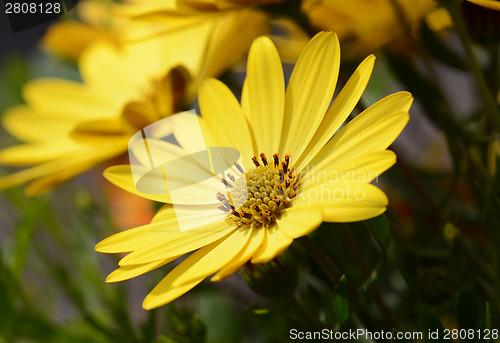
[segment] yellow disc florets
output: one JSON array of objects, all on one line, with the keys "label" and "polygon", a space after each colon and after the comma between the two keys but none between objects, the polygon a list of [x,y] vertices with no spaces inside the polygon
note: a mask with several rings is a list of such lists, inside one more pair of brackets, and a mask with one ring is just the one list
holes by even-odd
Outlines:
[{"label": "yellow disc florets", "polygon": [[256,167],[244,173],[240,165],[235,163],[236,168],[242,174],[238,177],[228,174],[226,179],[221,180],[229,190],[226,195],[217,192],[217,198],[222,204],[219,209],[228,213],[228,217],[235,221],[239,226],[272,227],[281,216],[284,211],[292,205],[293,200],[300,191],[300,174],[296,173],[290,166],[290,155],[286,154],[282,162],[279,161],[278,153],[273,155],[273,162],[269,163],[264,153],[260,154],[262,165],[255,156],[251,159]]}]

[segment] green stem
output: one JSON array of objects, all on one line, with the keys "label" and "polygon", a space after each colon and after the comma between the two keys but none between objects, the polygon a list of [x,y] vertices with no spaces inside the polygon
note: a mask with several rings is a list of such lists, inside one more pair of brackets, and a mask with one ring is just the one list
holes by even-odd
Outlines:
[{"label": "green stem", "polygon": [[461,13],[460,2],[455,0],[451,1],[443,1],[450,14],[465,51],[467,62],[476,80],[480,94],[486,106],[488,114],[492,124],[498,129],[500,130],[500,113],[495,99],[489,89],[482,71],[472,49],[472,43]]},{"label": "green stem", "polygon": [[488,47],[490,58],[489,64],[490,66],[489,72],[490,76],[490,83],[493,93],[493,94],[497,94],[499,90],[499,76],[500,70],[499,66],[500,60],[499,47],[497,43],[491,43]]},{"label": "green stem", "polygon": [[[347,225],[342,225],[341,230],[343,235],[346,240],[350,250],[354,255],[355,260],[359,266],[364,278],[367,279],[370,277],[370,272],[360,251],[352,235],[350,230],[345,226]],[[383,317],[386,325],[391,330],[396,327],[396,325],[388,307],[384,303],[382,296],[378,288],[375,283],[372,283],[368,289],[376,305]]]},{"label": "green stem", "polygon": [[311,256],[315,260],[334,286],[335,287],[337,286],[340,280],[342,275],[338,269],[335,265],[324,252],[309,236],[304,236],[297,239],[299,243]]},{"label": "green stem", "polygon": [[[308,236],[304,236],[297,239],[298,243],[306,250],[317,263],[330,280],[334,287],[337,287],[342,275],[336,266],[318,245]],[[353,289],[348,282],[347,287],[348,292],[347,296],[350,306],[358,319],[364,327],[373,332],[380,330],[373,326],[366,315],[366,310],[362,309],[357,302],[357,297]],[[394,327],[390,327],[391,331]]]},{"label": "green stem", "polygon": [[286,299],[289,300],[288,306],[290,306],[293,308],[290,310],[294,311],[297,316],[307,319],[310,323],[316,327],[316,328],[321,330],[326,329],[330,330],[331,328],[325,323],[303,306],[294,294],[290,294],[292,295]]}]

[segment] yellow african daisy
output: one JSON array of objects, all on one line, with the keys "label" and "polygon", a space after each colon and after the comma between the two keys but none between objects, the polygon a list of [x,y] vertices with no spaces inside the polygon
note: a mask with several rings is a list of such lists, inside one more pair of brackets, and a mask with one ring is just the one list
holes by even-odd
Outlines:
[{"label": "yellow african daisy", "polygon": [[[384,212],[389,201],[382,191],[369,182],[396,162],[396,155],[387,149],[408,122],[412,96],[406,92],[395,93],[374,104],[342,127],[364,91],[372,71],[375,59],[372,54],[362,62],[331,105],[340,65],[340,49],[336,34],[321,32],[307,44],[294,69],[286,90],[279,54],[269,38],[260,36],[252,45],[248,59],[247,74],[240,105],[230,90],[220,80],[207,79],[199,90],[199,101],[202,114],[201,123],[208,135],[209,146],[231,147],[240,151],[244,166],[235,164],[240,173],[221,180],[225,185],[247,195],[242,206],[237,207],[230,194],[216,193],[212,198],[223,218],[181,233],[173,205],[166,203],[150,224],[113,235],[96,245],[96,251],[106,253],[131,252],[119,261],[120,267],[108,276],[107,282],[116,282],[134,277],[164,265],[185,254],[195,251],[171,271],[144,300],[143,308],[150,309],[166,304],[187,292],[213,273],[212,281],[219,281],[234,273],[247,262],[258,263],[268,262],[286,249],[294,240],[315,230],[323,221],[346,222],[368,219]],[[135,188],[130,166],[116,166],[106,169],[105,176],[113,183],[136,194],[142,194]],[[200,207],[195,198],[179,205],[197,221]],[[141,195],[151,199],[168,201],[168,195]],[[247,182],[248,188],[238,189],[242,180]],[[190,132],[185,132],[181,141],[189,140]]]},{"label": "yellow african daisy", "polygon": [[[289,17],[284,4],[282,16],[273,16],[265,12],[265,5],[280,3],[284,0],[165,0],[157,1],[153,0],[141,1],[134,1],[118,4],[113,9],[114,16],[124,18],[128,21],[129,25],[134,25],[134,29],[120,34],[124,40],[135,40],[154,35],[170,34],[174,32],[183,30],[210,21],[218,21],[227,16],[231,16],[237,13],[251,9],[254,16],[259,14],[267,19],[265,23],[247,20],[246,26],[260,25],[260,28],[266,30],[265,34],[269,35],[277,47],[283,60],[288,63],[295,63],[300,53],[310,38],[293,18]],[[137,26],[141,28],[137,31]]]},{"label": "yellow african daisy", "polygon": [[78,62],[83,83],[54,78],[38,79],[28,82],[22,90],[27,104],[10,108],[2,117],[3,126],[11,135],[26,143],[0,150],[0,164],[11,166],[29,166],[29,168],[0,178],[0,189],[25,183],[34,180],[26,189],[27,194],[31,195],[40,193],[99,164],[126,152],[129,138],[143,127],[173,114],[192,100],[201,81],[206,77],[218,75],[248,49],[254,39],[264,32],[263,17],[242,10],[216,23],[209,22],[175,34],[155,38],[124,46],[120,49],[108,42],[98,42],[87,49]]},{"label": "yellow african daisy", "polygon": [[[391,0],[353,0],[349,1],[337,0],[304,0],[302,4],[303,11],[308,17],[313,26],[325,30],[336,31],[344,47],[350,54],[357,54],[375,50],[406,35],[402,22],[406,21],[413,29],[426,15],[437,9],[433,0],[394,0],[401,8],[403,19]],[[402,44],[406,44],[403,39]]]},{"label": "yellow african daisy", "polygon": [[97,40],[105,40],[119,46],[150,38],[159,35],[170,34],[174,35],[183,30],[191,30],[196,26],[216,25],[219,21],[221,25],[227,25],[228,17],[237,16],[248,25],[255,25],[257,30],[267,33],[268,29],[266,24],[262,22],[263,13],[256,10],[248,11],[242,8],[245,13],[229,11],[223,15],[192,15],[196,14],[204,14],[205,12],[180,11],[180,5],[172,1],[142,0],[129,0],[122,5],[107,1],[87,0],[79,2],[76,8],[78,20],[67,20],[56,22],[49,27],[42,41],[42,46],[48,50],[72,59],[77,59],[87,47]]}]

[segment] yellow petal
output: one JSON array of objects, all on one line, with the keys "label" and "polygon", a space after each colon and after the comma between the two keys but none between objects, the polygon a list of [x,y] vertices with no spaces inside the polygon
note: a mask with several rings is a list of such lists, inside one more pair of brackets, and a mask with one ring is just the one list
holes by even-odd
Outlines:
[{"label": "yellow petal", "polygon": [[95,28],[89,25],[74,21],[61,21],[50,25],[41,43],[42,43],[43,47],[50,51],[53,51],[71,59],[76,60],[89,44],[98,40],[99,39],[106,39],[118,45],[118,38],[108,30],[103,28]]},{"label": "yellow petal", "polygon": [[[229,243],[234,244],[241,244],[240,249],[246,244],[245,236],[235,236],[234,239],[238,242],[230,241],[225,244],[222,244],[231,237],[231,234],[226,237],[221,238],[214,242],[198,250],[192,254],[184,261],[172,270],[150,293],[143,302],[144,309],[151,309],[166,304],[187,292],[198,284],[208,275],[205,267],[216,270],[224,266],[234,256],[226,256],[227,249],[234,252],[236,249],[229,247]],[[193,280],[178,286],[174,286],[180,277],[187,278],[194,278]],[[247,230],[240,230],[241,235],[247,233],[247,239],[249,235]],[[210,262],[210,265],[205,265],[204,259]],[[198,268],[201,264],[204,268]],[[238,249],[234,254],[238,253]]]},{"label": "yellow petal", "polygon": [[145,299],[143,303],[143,309],[150,310],[166,304],[186,293],[200,283],[204,279],[201,278],[188,284],[178,287],[172,287],[172,278],[168,274],[148,295]]},{"label": "yellow petal", "polygon": [[151,224],[166,220],[168,220],[174,217],[176,215],[175,214],[172,210],[172,205],[170,204],[165,204],[160,208],[154,216],[151,221]]},{"label": "yellow petal", "polygon": [[109,283],[117,282],[130,279],[143,274],[160,267],[170,262],[180,256],[169,259],[161,261],[157,261],[146,264],[135,265],[125,266],[121,267],[110,273],[106,279],[106,282]]},{"label": "yellow petal", "polygon": [[132,152],[133,156],[139,161],[142,166],[151,166],[149,165],[157,166],[165,163],[169,161],[184,157],[187,153],[180,147],[168,142],[157,139],[146,137],[146,139],[142,138],[129,143],[129,152]]},{"label": "yellow petal", "polygon": [[467,1],[483,7],[488,8],[494,10],[500,11],[500,3],[496,2],[498,1],[486,0],[467,0]]},{"label": "yellow petal", "polygon": [[288,153],[294,156],[300,156],[312,138],[323,119],[330,103],[335,89],[340,63],[340,48],[336,34],[323,32],[316,35],[308,44],[301,55],[292,73],[285,95],[285,114],[283,132],[283,139],[280,146],[280,154]]},{"label": "yellow petal", "polygon": [[106,179],[115,185],[133,194],[155,201],[166,203],[171,203],[171,199],[169,194],[148,194],[140,192],[136,188],[132,174],[130,165],[119,165],[117,166],[113,166],[106,169],[103,174]]},{"label": "yellow petal", "polygon": [[[182,189],[176,190],[175,194],[171,194],[165,187],[165,182],[164,175],[151,174],[153,176],[144,175],[141,180],[141,189],[145,189],[158,190],[154,193],[164,192],[166,194],[153,194],[140,192],[136,187],[130,165],[120,165],[107,168],[104,173],[104,177],[117,186],[131,193],[150,200],[166,203],[175,203],[175,205],[220,205],[216,198],[216,194],[221,188],[221,182],[214,178],[207,179],[201,182],[189,173],[177,173],[174,171],[167,173],[167,184],[185,185]],[[150,167],[134,166],[134,170],[139,171],[143,174],[150,170]],[[212,206],[211,209],[216,209],[217,207]],[[201,211],[204,208],[198,207]],[[178,210],[182,210],[181,206]]]},{"label": "yellow petal", "polygon": [[[56,115],[63,120],[86,120],[107,118],[112,117],[117,115],[120,109],[115,100],[106,96],[106,93],[101,92],[86,85],[72,81],[57,79],[39,79],[31,81],[23,87],[23,96],[33,109],[56,116]],[[105,69],[114,69],[106,67]]]},{"label": "yellow petal", "polygon": [[[385,117],[374,124],[365,129],[357,132],[353,131],[349,132],[350,140],[341,142],[331,140],[332,144],[328,143],[324,150],[328,151],[332,148],[334,152],[319,164],[318,168],[323,168],[323,166],[337,159],[339,162],[361,156],[372,151],[380,151],[386,149],[397,137],[406,125],[409,119],[408,113],[404,112],[399,112]],[[323,154],[322,150],[319,155]]]},{"label": "yellow petal", "polygon": [[229,146],[238,149],[242,155],[243,161],[250,161],[254,155],[253,142],[246,119],[243,114],[240,105],[230,90],[221,82],[215,79],[208,79],[203,84],[199,92],[199,101],[202,114],[207,130],[211,133],[213,137],[220,140],[220,146]]},{"label": "yellow petal", "polygon": [[184,254],[204,246],[208,245],[235,230],[234,224],[224,220],[220,220],[205,225],[199,228],[183,232],[179,231],[170,233],[164,239],[152,242],[138,249],[121,259],[119,263],[120,266],[135,264],[142,264],[170,258],[177,255]]},{"label": "yellow petal", "polygon": [[253,256],[251,260],[252,263],[264,263],[268,262],[275,257],[285,250],[293,241],[293,239],[286,235],[276,226],[272,228],[265,229],[265,235],[261,245]]},{"label": "yellow petal", "polygon": [[122,16],[132,16],[130,17],[146,15],[150,13],[165,12],[169,12],[174,11],[178,9],[178,3],[174,0],[165,0],[160,2],[152,2],[150,1],[141,3],[137,1],[133,1],[126,3],[113,7],[113,13]]},{"label": "yellow petal", "polygon": [[367,85],[372,72],[375,61],[375,55],[370,55],[359,65],[328,110],[315,135],[303,155],[298,158],[296,168],[300,172],[325,145],[337,131],[351,113],[355,107],[363,93]]},{"label": "yellow petal", "polygon": [[246,110],[245,114],[251,124],[257,143],[257,151],[260,153],[265,153],[270,156],[276,152],[279,147],[281,131],[283,125],[284,103],[285,85],[281,61],[275,46],[269,38],[265,37],[260,37],[254,41],[250,50],[247,67],[247,74],[244,91],[248,93],[241,97],[249,102],[242,107]]},{"label": "yellow petal", "polygon": [[128,129],[120,119],[121,118],[112,118],[108,119],[100,119],[78,122],[70,133],[70,137],[74,140],[86,144],[99,144],[107,140],[115,140],[118,138],[129,139],[129,134]]},{"label": "yellow petal", "polygon": [[123,50],[117,50],[111,43],[103,41],[99,41],[86,49],[82,54],[79,61],[79,65],[80,73],[85,83],[91,87],[102,92],[111,99],[116,102],[124,102],[133,98],[138,86],[137,73],[132,67],[135,67],[127,62],[127,53]]},{"label": "yellow petal", "polygon": [[413,101],[413,98],[409,92],[399,92],[390,95],[382,99],[368,108],[351,121],[341,130],[335,135],[334,140],[340,144],[349,141],[354,136],[381,120],[396,113],[405,112],[407,113]]},{"label": "yellow petal", "polygon": [[370,184],[360,183],[362,184],[337,182],[329,182],[320,185],[307,191],[307,196],[312,202],[321,206],[323,210],[323,217],[324,221],[333,222],[350,222],[364,220],[372,218],[385,212],[388,201],[384,193],[376,187]]},{"label": "yellow petal", "polygon": [[152,242],[163,242],[177,238],[180,234],[180,230],[178,226],[173,207],[170,204],[168,208],[163,208],[162,215],[165,219],[146,225],[120,232],[103,240],[96,245],[95,250],[104,253],[116,253],[129,252],[140,249],[142,247],[147,245]]},{"label": "yellow petal", "polygon": [[319,169],[332,161],[342,159],[351,159],[365,154],[371,151],[384,150],[393,142],[405,126],[409,119],[408,111],[413,101],[411,94],[404,92],[398,92],[384,98],[361,113],[338,132],[313,159],[310,164]]},{"label": "yellow petal", "polygon": [[198,80],[200,81],[208,77],[214,77],[220,75],[230,65],[235,62],[235,57],[243,55],[247,53],[254,39],[269,32],[270,30],[268,16],[259,10],[245,8],[227,12],[215,14],[212,18],[215,25],[209,33],[210,38],[207,42],[204,54],[200,54],[201,58],[197,76]]},{"label": "yellow petal", "polygon": [[69,134],[77,122],[68,116],[62,118],[36,111],[29,107],[21,105],[10,108],[5,113],[2,118],[2,123],[4,127],[10,134],[23,141],[29,142],[36,141],[59,141],[63,139],[67,140]]},{"label": "yellow petal", "polygon": [[322,211],[321,207],[314,205],[304,205],[299,207],[293,206],[285,211],[282,217],[278,220],[277,224],[280,230],[289,237],[294,239],[308,234],[313,231],[322,223],[323,219]]},{"label": "yellow petal", "polygon": [[54,186],[91,168],[103,161],[118,155],[123,152],[124,148],[123,142],[119,142],[112,144],[97,148],[92,147],[88,148],[83,148],[75,152],[70,156],[65,156],[58,159],[23,170],[0,178],[0,189],[15,186],[26,182],[35,179],[26,189],[26,194],[30,196],[40,194],[54,187]]},{"label": "yellow petal", "polygon": [[19,166],[29,166],[44,163],[60,157],[64,155],[71,155],[73,152],[78,150],[80,146],[69,140],[64,141],[62,140],[58,142],[39,142],[14,146],[0,150],[0,164],[4,165]]},{"label": "yellow petal", "polygon": [[246,228],[241,228],[234,231],[218,243],[216,247],[208,252],[199,260],[195,258],[191,260],[188,259],[179,265],[184,270],[176,279],[172,284],[175,287],[190,283],[202,277],[206,277],[211,274],[212,274],[226,265],[244,248],[251,236],[251,231]]},{"label": "yellow petal", "polygon": [[211,278],[211,281],[220,281],[233,274],[242,266],[247,262],[248,262],[255,252],[260,246],[264,237],[264,230],[257,228],[253,228],[249,238],[247,244],[239,253],[235,255],[233,259]]},{"label": "yellow petal", "polygon": [[328,164],[323,166],[321,170],[314,169],[307,173],[303,177],[303,189],[307,190],[309,188],[318,186],[323,183],[332,182],[359,183],[369,183],[380,176],[384,172],[396,163],[396,155],[393,151],[387,150],[371,152],[365,155],[344,161],[339,161],[333,160]]}]

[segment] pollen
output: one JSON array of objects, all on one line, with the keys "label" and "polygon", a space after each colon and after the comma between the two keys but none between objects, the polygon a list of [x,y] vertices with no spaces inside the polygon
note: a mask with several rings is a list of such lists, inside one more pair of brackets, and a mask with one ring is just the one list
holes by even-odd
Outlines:
[{"label": "pollen", "polygon": [[[269,163],[266,155],[262,153],[259,160],[255,155],[252,160],[255,167],[245,173],[239,164],[235,164],[236,169],[241,173],[237,176],[229,175],[227,179],[220,179],[228,190],[227,194],[217,193],[215,198],[221,203],[220,210],[228,213],[228,217],[236,222],[239,227],[261,227],[265,228],[274,226],[286,209],[291,207],[294,200],[300,192],[301,185],[300,180],[300,174],[296,173],[290,164],[290,155],[286,154],[284,158],[280,163],[278,154],[273,155],[273,163]],[[237,208],[236,204],[241,204]]]}]

